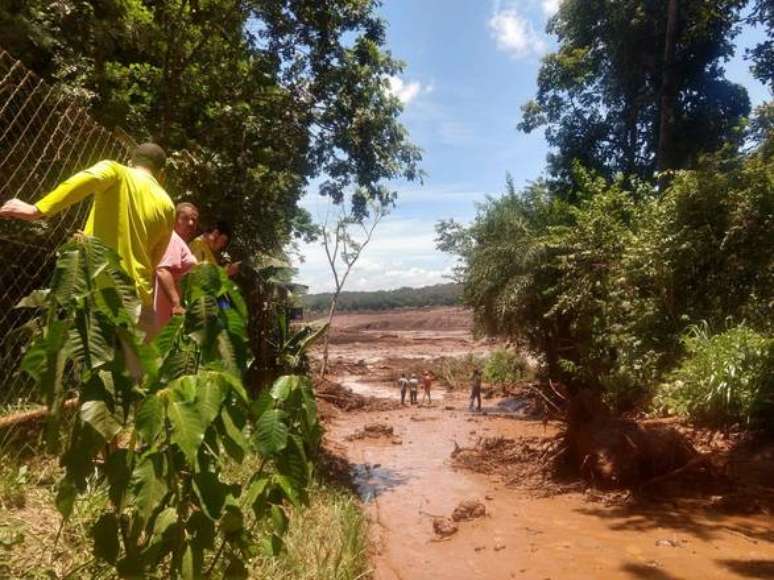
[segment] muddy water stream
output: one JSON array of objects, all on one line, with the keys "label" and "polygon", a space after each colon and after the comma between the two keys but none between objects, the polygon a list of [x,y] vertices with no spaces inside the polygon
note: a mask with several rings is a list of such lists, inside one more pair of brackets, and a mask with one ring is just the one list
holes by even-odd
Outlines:
[{"label": "muddy water stream", "polygon": [[[391,411],[342,414],[328,423],[328,443],[355,464],[353,475],[371,523],[372,547],[371,560],[376,580],[443,579],[478,579],[651,578],[659,580],[678,578],[774,578],[774,526],[769,516],[730,516],[684,503],[642,507],[605,506],[578,492],[548,497],[524,489],[507,487],[497,478],[452,468],[449,457],[456,443],[470,446],[478,437],[498,435],[510,437],[551,435],[553,426],[518,418],[518,405],[510,408],[517,413],[509,417],[507,405],[496,407],[490,401],[489,415],[469,414],[464,396],[454,394],[430,407],[406,407]],[[459,524],[459,532],[441,541],[433,532],[433,518],[449,516],[460,501],[475,498],[485,502],[488,516]],[[397,397],[396,389],[388,384],[379,385],[356,376],[340,377],[348,385],[370,395]],[[372,422],[392,425],[396,438],[347,440],[348,436]],[[346,349],[358,359],[375,352],[356,352],[356,345],[348,344]]]}]

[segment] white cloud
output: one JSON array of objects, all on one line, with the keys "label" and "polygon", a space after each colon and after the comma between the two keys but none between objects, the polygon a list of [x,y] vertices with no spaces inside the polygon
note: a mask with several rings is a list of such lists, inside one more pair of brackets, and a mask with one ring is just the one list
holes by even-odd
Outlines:
[{"label": "white cloud", "polygon": [[388,79],[390,93],[401,101],[405,105],[409,104],[412,101],[422,92],[430,92],[433,87],[425,87],[418,81],[411,81],[407,82],[396,76],[390,76]]},{"label": "white cloud", "polygon": [[561,4],[562,0],[541,0],[541,3],[543,11],[546,16],[550,17],[557,13]]},{"label": "white cloud", "polygon": [[[508,8],[496,12],[489,20],[489,26],[498,48],[516,58],[522,58],[532,55],[542,55],[546,50],[547,46],[543,36],[536,31],[531,22],[519,14],[515,9]],[[544,6],[551,1],[545,0]]]}]

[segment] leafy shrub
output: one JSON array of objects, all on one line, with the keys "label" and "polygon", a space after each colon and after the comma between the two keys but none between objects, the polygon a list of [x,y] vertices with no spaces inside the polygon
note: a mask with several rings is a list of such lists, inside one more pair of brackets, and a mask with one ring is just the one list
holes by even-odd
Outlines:
[{"label": "leafy shrub", "polygon": [[[117,255],[95,239],[78,239],[61,248],[50,288],[29,298],[24,305],[43,306],[39,332],[21,366],[34,379],[50,407],[47,436],[51,451],[58,453],[66,473],[58,485],[57,508],[66,520],[71,515],[77,496],[85,493],[95,470],[107,489],[111,504],[92,525],[95,558],[114,567],[120,576],[141,577],[161,567],[171,577],[194,578],[225,560],[229,577],[242,576],[247,562],[259,551],[272,556],[280,551],[288,523],[286,504],[303,504],[321,431],[310,380],[298,375],[285,375],[251,401],[243,385],[247,359],[244,301],[220,268],[201,264],[187,278],[185,316],[174,317],[151,343],[144,342],[135,322],[138,304],[132,282],[121,269]],[[238,464],[259,455],[260,465],[246,482],[230,483],[224,479],[224,466],[230,461]],[[63,403],[71,394],[77,395],[78,411],[70,429],[61,423]],[[67,394],[62,376],[68,367],[75,374],[74,393]],[[217,301],[228,296],[233,308],[221,309]],[[250,516],[263,523],[257,530],[247,522]],[[62,435],[66,435],[66,449],[60,453]]]},{"label": "leafy shrub", "polygon": [[724,425],[739,422],[749,425],[771,420],[774,409],[774,339],[758,333],[743,325],[735,327],[720,334],[712,335],[706,325],[691,327],[684,340],[687,355],[680,366],[671,374],[670,381],[662,386],[654,401],[655,407],[663,411],[685,415],[716,425]]},{"label": "leafy shrub", "polygon": [[529,371],[529,365],[524,356],[519,353],[512,350],[504,349],[498,349],[489,356],[483,370],[483,377],[485,381],[500,386],[513,384],[526,377]]},{"label": "leafy shrub", "polygon": [[746,321],[750,329],[771,337],[774,318],[774,254],[771,250],[771,232],[774,228],[774,160],[761,151],[745,155],[724,152],[705,158],[694,170],[676,172],[669,188],[661,191],[643,182],[621,177],[609,182],[577,166],[572,193],[556,189],[552,184],[539,182],[518,193],[509,179],[506,195],[483,203],[474,222],[467,228],[451,221],[438,224],[438,248],[462,257],[456,276],[463,285],[463,301],[472,308],[479,331],[521,342],[538,355],[551,376],[564,382],[573,390],[595,388],[619,411],[640,404],[685,354],[681,338],[688,327],[706,319],[712,327]]}]

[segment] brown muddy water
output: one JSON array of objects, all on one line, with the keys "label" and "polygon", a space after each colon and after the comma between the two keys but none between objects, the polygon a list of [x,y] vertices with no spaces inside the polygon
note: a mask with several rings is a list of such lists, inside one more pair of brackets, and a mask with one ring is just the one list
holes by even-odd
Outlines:
[{"label": "brown muddy water", "polygon": [[[352,475],[370,522],[372,568],[375,579],[493,579],[636,578],[663,580],[682,578],[774,578],[774,525],[770,516],[729,516],[686,501],[666,503],[604,505],[582,491],[546,496],[534,490],[506,486],[500,476],[487,476],[452,467],[450,456],[456,445],[472,445],[480,436],[549,437],[555,433],[556,426],[518,417],[518,404],[510,412],[496,401],[487,401],[487,415],[469,413],[464,394],[450,393],[444,401],[439,399],[440,389],[434,389],[435,403],[428,407],[405,407],[390,411],[341,413],[328,421],[327,445],[354,464]],[[433,519],[448,516],[462,500],[480,499],[487,507],[487,516],[458,524],[458,532],[442,540],[433,531]],[[367,359],[376,363],[391,356],[393,347],[371,341],[360,344],[348,342],[340,352],[335,344],[331,354],[353,363]],[[342,381],[362,393],[383,397],[399,398],[395,386],[362,380],[362,376],[341,376]],[[431,341],[422,340],[418,356],[443,355],[449,346],[460,347],[459,332],[446,339],[439,328],[433,350]],[[349,436],[373,422],[389,425],[394,429],[394,438],[349,440]],[[401,328],[390,328],[391,340],[400,341]],[[476,349],[476,344],[468,337],[469,348]]]}]

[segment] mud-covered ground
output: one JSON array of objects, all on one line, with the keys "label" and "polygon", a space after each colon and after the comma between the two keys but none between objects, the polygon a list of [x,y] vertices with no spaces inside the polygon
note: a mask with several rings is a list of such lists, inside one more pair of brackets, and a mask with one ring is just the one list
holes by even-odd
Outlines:
[{"label": "mud-covered ground", "polygon": [[[727,506],[721,496],[679,497],[659,502],[627,499],[624,494],[603,494],[586,489],[578,481],[561,481],[542,472],[542,465],[555,451],[559,424],[534,417],[528,400],[492,398],[484,401],[484,415],[468,412],[466,394],[434,387],[431,406],[401,407],[393,380],[401,370],[419,370],[435,358],[486,353],[493,345],[472,340],[468,313],[449,308],[344,316],[338,319],[332,342],[333,380],[360,395],[348,395],[346,389],[331,386],[322,391],[321,406],[327,425],[326,446],[343,460],[372,523],[372,563],[376,579],[639,578],[774,578],[774,524],[767,508],[748,497],[747,505]],[[452,517],[462,501],[480,501],[470,518]]]}]

